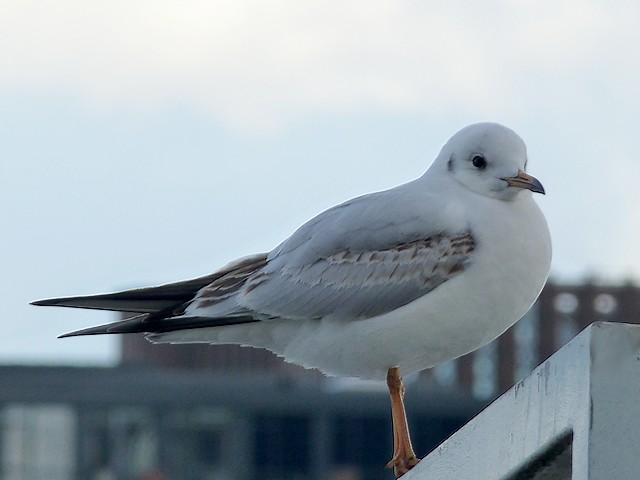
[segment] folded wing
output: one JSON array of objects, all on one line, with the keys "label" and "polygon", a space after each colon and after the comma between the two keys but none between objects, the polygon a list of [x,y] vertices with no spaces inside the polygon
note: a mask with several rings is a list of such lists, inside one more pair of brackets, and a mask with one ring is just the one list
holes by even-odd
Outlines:
[{"label": "folded wing", "polygon": [[[381,249],[370,249],[365,251],[343,250],[302,265],[287,263],[286,258],[272,260],[262,269],[248,279],[236,301],[248,309],[268,316],[296,319],[310,319],[327,317],[348,320],[369,318],[389,312],[429,293],[443,283],[458,275],[472,264],[475,242],[471,233],[452,234],[439,234]],[[206,307],[211,286],[206,286],[193,303],[193,312],[197,314],[201,307]]]}]

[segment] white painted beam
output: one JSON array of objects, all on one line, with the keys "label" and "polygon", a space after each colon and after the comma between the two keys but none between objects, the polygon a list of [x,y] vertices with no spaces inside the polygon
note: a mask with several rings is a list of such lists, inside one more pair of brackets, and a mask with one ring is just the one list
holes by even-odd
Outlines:
[{"label": "white painted beam", "polygon": [[596,323],[584,330],[570,342],[433,451],[401,480],[526,480],[640,480],[640,325],[613,323]]}]

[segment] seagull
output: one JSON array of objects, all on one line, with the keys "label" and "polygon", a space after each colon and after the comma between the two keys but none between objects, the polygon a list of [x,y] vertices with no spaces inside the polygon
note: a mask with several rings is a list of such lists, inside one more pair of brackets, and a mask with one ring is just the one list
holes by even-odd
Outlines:
[{"label": "seagull", "polygon": [[545,193],[542,184],[527,172],[526,146],[514,131],[497,123],[478,123],[463,128],[448,140],[426,173],[417,179],[391,189],[354,198],[332,208],[311,219],[270,252],[243,257],[206,276],[180,282],[99,295],[69,297],[34,301],[33,305],[58,306],[131,312],[137,315],[121,321],[71,332],[60,337],[145,332],[147,339],[155,343],[237,344],[268,349],[290,362],[334,376],[386,380],[391,399],[394,445],[393,456],[388,465],[400,477],[418,463],[411,442],[404,404],[403,375],[427,369],[470,352],[494,340],[529,310],[547,281],[551,259],[551,241],[546,221],[531,193]]}]

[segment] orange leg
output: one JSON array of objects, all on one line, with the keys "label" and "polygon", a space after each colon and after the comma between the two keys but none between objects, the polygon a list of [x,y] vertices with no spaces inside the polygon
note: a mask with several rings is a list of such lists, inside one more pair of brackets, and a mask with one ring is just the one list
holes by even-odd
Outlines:
[{"label": "orange leg", "polygon": [[387,469],[393,467],[396,477],[400,477],[416,465],[419,461],[414,452],[411,442],[403,399],[405,390],[403,385],[402,378],[397,367],[393,367],[388,369],[387,378],[387,385],[390,393],[394,442],[394,447],[393,456],[387,465]]}]

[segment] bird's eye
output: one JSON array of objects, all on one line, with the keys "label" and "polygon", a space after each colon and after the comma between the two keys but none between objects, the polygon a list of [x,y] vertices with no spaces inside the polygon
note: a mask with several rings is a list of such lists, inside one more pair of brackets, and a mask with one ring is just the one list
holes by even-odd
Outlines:
[{"label": "bird's eye", "polygon": [[472,158],[472,162],[473,166],[480,170],[485,168],[487,164],[487,162],[483,156],[481,155],[474,155]]}]

